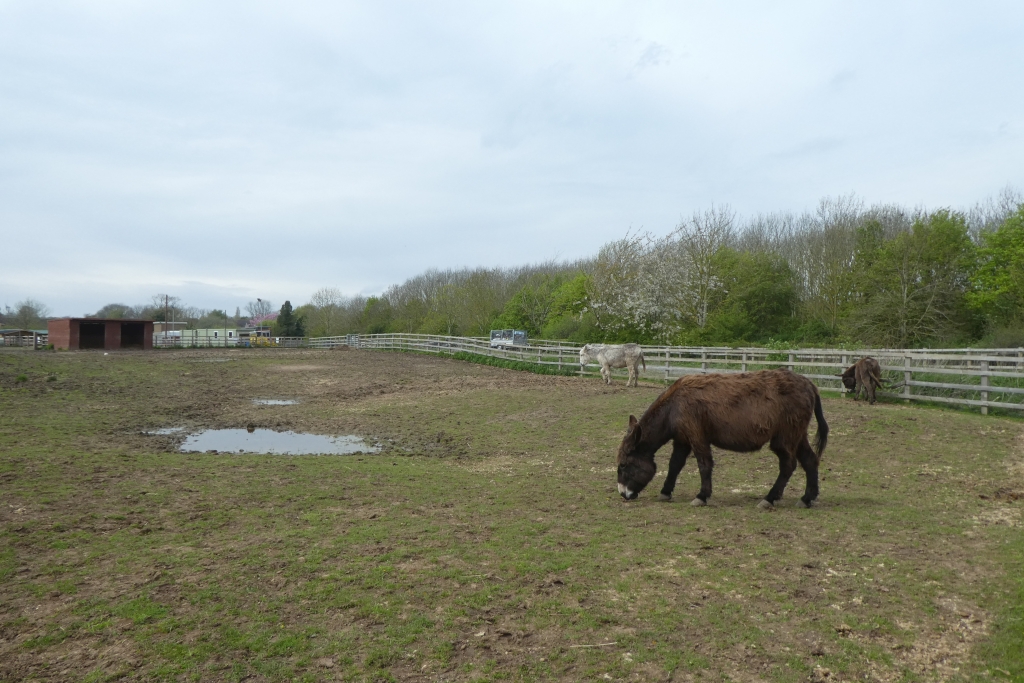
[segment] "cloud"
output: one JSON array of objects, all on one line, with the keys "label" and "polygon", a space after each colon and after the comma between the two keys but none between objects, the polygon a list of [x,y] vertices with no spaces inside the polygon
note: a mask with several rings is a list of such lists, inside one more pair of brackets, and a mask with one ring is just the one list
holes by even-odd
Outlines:
[{"label": "cloud", "polygon": [[726,202],[741,212],[806,209],[821,196],[854,190],[866,199],[937,205],[969,204],[1007,183],[1024,186],[1020,122],[1024,94],[1010,86],[1024,57],[1018,37],[1024,11],[1013,3],[996,3],[989,13],[955,6],[827,5],[743,3],[725,6],[615,4],[583,7],[538,2],[503,5],[388,3],[149,3],[126,1],[49,6],[37,3],[0,3],[0,229],[6,264],[0,272],[0,299],[38,298],[61,312],[93,311],[109,301],[144,302],[155,291],[169,291],[205,308],[242,305],[253,296],[298,302],[322,285],[371,294],[430,267],[496,266],[589,255],[636,224],[665,233],[692,210]]},{"label": "cloud", "polygon": [[644,49],[636,63],[636,68],[641,70],[648,68],[671,64],[671,50],[655,42],[650,42]]}]

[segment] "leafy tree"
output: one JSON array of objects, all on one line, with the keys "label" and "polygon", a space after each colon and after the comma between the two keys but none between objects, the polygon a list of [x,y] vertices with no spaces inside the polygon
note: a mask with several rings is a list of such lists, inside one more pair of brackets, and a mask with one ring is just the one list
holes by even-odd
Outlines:
[{"label": "leafy tree", "polygon": [[134,307],[124,304],[116,303],[112,303],[104,306],[95,313],[87,317],[99,318],[118,319],[133,318],[137,317],[138,313]]},{"label": "leafy tree", "polygon": [[211,309],[203,314],[196,322],[196,327],[202,329],[210,329],[234,327],[234,321],[227,315],[226,311],[218,309]]},{"label": "leafy tree", "polygon": [[599,341],[602,337],[596,323],[596,319],[591,311],[588,294],[591,278],[587,273],[577,272],[574,276],[566,280],[552,292],[550,310],[541,332],[542,337],[552,339],[565,339],[577,342]]},{"label": "leafy tree", "polygon": [[385,298],[371,297],[366,300],[362,313],[362,331],[369,334],[380,334],[388,331],[389,325],[392,315],[391,305]]},{"label": "leafy tree", "polygon": [[715,306],[715,312],[709,321],[707,338],[718,342],[761,341],[777,336],[794,326],[794,314],[798,300],[794,273],[783,258],[765,253],[744,253],[725,247],[716,256],[716,270],[721,273],[724,295],[722,301]]},{"label": "leafy tree", "polygon": [[281,308],[274,324],[276,332],[279,336],[286,337],[298,337],[305,336],[304,322],[302,318],[294,313],[292,306],[290,301],[285,301]]},{"label": "leafy tree", "polygon": [[994,324],[1020,323],[1024,318],[1024,204],[996,230],[982,235],[982,245],[978,253],[980,264],[968,299],[973,308],[985,313]]},{"label": "leafy tree", "polygon": [[944,209],[916,219],[909,231],[879,243],[877,230],[864,232],[861,252],[865,265],[860,274],[862,294],[853,320],[855,332],[865,341],[875,344],[899,347],[909,347],[931,341],[954,338],[965,331],[971,322],[966,310],[966,294],[976,267],[976,249],[969,237],[966,220],[962,214]]},{"label": "leafy tree", "polygon": [[494,321],[495,328],[513,328],[526,330],[531,336],[539,336],[542,328],[546,324],[553,309],[555,291],[561,283],[562,278],[546,274],[538,274],[516,292],[506,303],[501,315]]}]

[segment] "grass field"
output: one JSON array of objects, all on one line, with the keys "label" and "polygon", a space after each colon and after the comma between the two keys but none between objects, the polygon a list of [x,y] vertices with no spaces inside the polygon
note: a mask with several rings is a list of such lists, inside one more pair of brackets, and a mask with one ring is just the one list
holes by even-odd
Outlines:
[{"label": "grass field", "polygon": [[[798,471],[777,511],[756,509],[778,470],[772,453],[738,454],[716,451],[715,494],[705,509],[686,504],[700,486],[693,461],[682,472],[675,503],[656,502],[668,453],[659,456],[659,476],[637,502],[625,503],[616,495],[614,454],[630,413],[640,414],[663,387],[605,387],[599,380],[541,375],[405,353],[275,350],[56,353],[0,352],[0,680],[394,681],[837,681],[1024,680],[1024,498],[1024,422],[949,410],[824,398],[832,436],[823,462],[821,499],[811,511],[795,507],[804,476]],[[273,456],[178,453],[179,435],[145,435],[156,429],[248,426],[364,436],[384,446],[377,456]],[[299,398],[298,406],[256,406],[252,398]]]}]

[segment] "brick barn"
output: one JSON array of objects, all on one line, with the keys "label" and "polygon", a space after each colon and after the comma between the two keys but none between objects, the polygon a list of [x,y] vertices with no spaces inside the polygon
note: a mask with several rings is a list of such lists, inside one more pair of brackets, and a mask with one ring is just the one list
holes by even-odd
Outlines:
[{"label": "brick barn", "polygon": [[48,321],[48,342],[56,349],[74,350],[85,349],[102,349],[106,350],[129,349],[151,349],[153,338],[153,320],[80,318],[66,318]]}]

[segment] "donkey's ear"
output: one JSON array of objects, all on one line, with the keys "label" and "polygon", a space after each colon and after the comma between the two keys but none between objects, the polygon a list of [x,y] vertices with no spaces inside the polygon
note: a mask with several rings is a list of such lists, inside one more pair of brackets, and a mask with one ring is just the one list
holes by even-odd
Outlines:
[{"label": "donkey's ear", "polygon": [[630,415],[629,420],[629,428],[626,436],[632,436],[634,442],[639,443],[641,436],[641,428],[635,416]]}]

